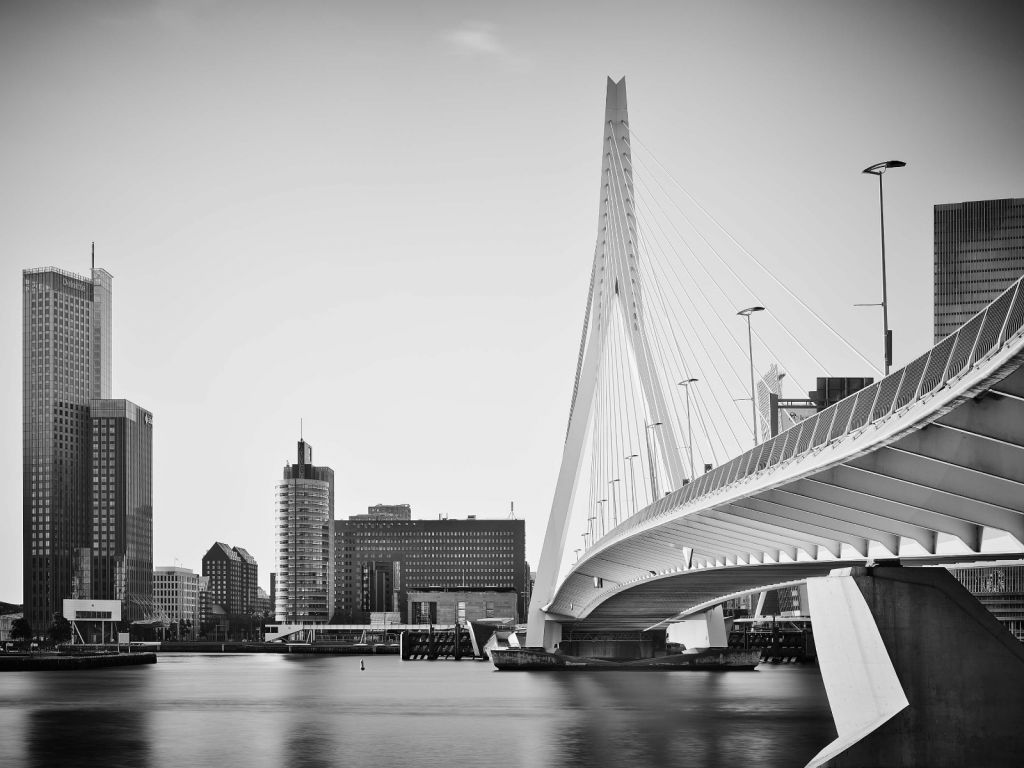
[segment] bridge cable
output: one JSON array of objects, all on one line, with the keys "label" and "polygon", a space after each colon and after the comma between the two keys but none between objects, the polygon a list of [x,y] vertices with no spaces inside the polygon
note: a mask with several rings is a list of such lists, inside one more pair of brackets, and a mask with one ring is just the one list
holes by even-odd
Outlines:
[{"label": "bridge cable", "polygon": [[[717,455],[711,440],[712,434],[704,420],[705,411],[710,415],[712,411],[717,410],[728,428],[737,447],[739,447],[740,442],[733,429],[728,416],[722,409],[720,400],[711,397],[712,408],[705,400],[702,391],[698,388],[692,393],[698,401],[697,415],[714,462],[718,463]],[[705,381],[711,381],[712,377],[705,373],[703,367],[697,361],[688,339],[684,334],[683,340],[695,361],[693,366],[680,365],[680,369],[701,373]],[[712,421],[713,432],[723,450],[727,454],[732,453],[728,449],[724,440],[714,421]],[[700,337],[698,333],[694,332],[692,335]],[[712,368],[717,374],[717,368]]]},{"label": "bridge cable", "polygon": [[[675,202],[674,206],[697,235],[714,255],[749,293],[755,300],[759,301],[757,294],[736,272],[728,263],[719,252],[701,232],[687,215]],[[774,312],[768,311],[769,315],[779,324],[783,331],[827,376],[831,375],[828,367],[815,356]],[[731,301],[715,278],[707,269],[699,259],[695,259],[716,286],[721,292],[726,301]],[[755,327],[752,334],[767,348],[768,344]],[[685,239],[673,222],[668,219],[672,227],[681,239]],[[663,192],[668,193],[654,175],[650,174]],[[730,334],[735,339],[736,329],[727,327]],[[770,354],[781,363],[781,358],[769,349]],[[640,166],[646,167],[645,163],[640,159]],[[790,372],[783,363],[783,370]]]},{"label": "bridge cable", "polygon": [[[733,365],[732,358],[724,354],[724,349],[723,351],[719,345],[719,349],[722,353],[722,355],[730,367],[734,376],[739,383],[741,391],[745,389],[745,384],[737,372],[735,366]],[[691,297],[689,292],[686,288],[686,283],[679,276],[676,272],[676,276],[679,281],[679,285],[685,294],[691,306],[696,308],[696,304]],[[742,413],[739,404],[734,400],[735,407],[740,418],[740,423],[752,434],[745,417]],[[674,263],[672,260],[668,259],[657,237],[652,240],[648,237],[647,242],[652,242],[657,246],[663,257],[670,264]],[[717,335],[713,333],[711,329],[706,322],[703,322],[703,316],[698,313],[698,317],[700,317],[707,333],[707,335],[714,339],[717,339]],[[665,281],[654,279],[658,276],[654,275],[652,278],[652,283],[658,291],[663,290],[663,283],[671,281]],[[727,421],[733,436],[736,441],[738,452],[742,452],[744,450],[740,442],[731,427],[731,422]],[[685,261],[679,259],[680,264],[693,281],[693,276],[685,266]],[[765,343],[764,345],[772,357],[777,357],[769,344]],[[700,294],[709,308],[711,308],[710,303],[705,295],[702,293]],[[679,300],[678,294],[676,294],[674,286],[670,282],[670,287],[675,295],[677,303]],[[727,334],[739,348],[738,342],[731,333],[727,333]],[[699,339],[704,338],[694,328],[694,335]],[[694,391],[694,394],[700,397],[700,388]],[[658,227],[661,231],[663,236],[666,236],[663,227],[662,229],[658,223]],[[674,326],[669,326],[674,336],[675,332]],[[701,365],[697,364],[697,369],[703,372]],[[713,366],[713,369],[717,374],[718,370],[718,366]],[[745,355],[747,352],[740,347],[740,351]],[[686,314],[682,316],[687,319],[690,314]],[[723,379],[722,383],[728,390],[728,388]],[[799,383],[794,376],[794,379],[799,387]],[[672,306],[666,301],[666,306]],[[711,316],[717,316],[713,311]],[[728,418],[723,412],[723,417]],[[705,353],[709,355],[705,347]],[[715,458],[715,462],[717,465],[717,458]],[[653,220],[657,223],[657,219]],[[721,376],[718,377],[721,381]],[[678,344],[678,339],[676,343]]]},{"label": "bridge cable", "polygon": [[[657,336],[648,336],[646,322],[647,308],[644,303],[639,267],[628,263],[628,252],[629,232],[622,232],[620,224],[616,221],[617,241],[625,246],[627,251],[619,262],[631,270],[631,274],[622,276],[632,284],[631,291],[636,302],[632,318],[623,308],[623,301],[619,302],[620,313],[625,324],[623,331],[631,340],[639,339],[649,345],[642,359],[636,344],[631,342],[629,346],[633,353],[633,362],[638,374],[642,365],[653,385],[662,386],[664,382],[653,367],[655,348],[651,345],[658,342]],[[612,156],[613,183],[610,188],[613,199],[617,194],[618,200],[617,209],[624,211],[629,191],[617,141],[613,133],[612,138],[617,150]],[[642,441],[637,434],[638,444],[647,447],[647,467],[656,477],[657,471],[659,442],[656,435],[651,441],[645,433]],[[670,429],[678,422],[678,413],[673,421],[669,413],[657,414],[644,408],[644,430],[646,434],[648,419],[660,418],[666,420],[665,426]],[[634,250],[639,257],[639,230]],[[643,494],[653,502],[653,485],[650,494]],[[674,401],[669,395],[668,403],[674,406]],[[639,420],[635,420],[636,429],[639,430]],[[657,404],[649,403],[652,408]],[[667,473],[667,455],[665,467]],[[634,210],[634,227],[636,220]],[[624,214],[622,218],[629,221]]]},{"label": "bridge cable", "polygon": [[[707,429],[706,424],[703,419],[703,414],[699,409],[698,416],[702,423],[706,437],[710,441],[710,431]],[[674,409],[676,412],[676,423],[681,423],[681,419],[678,414],[678,410],[675,406],[676,398],[672,397],[671,401]],[[659,280],[652,279],[651,284],[657,290],[661,292],[662,288]],[[711,450],[713,458],[717,465],[717,456],[714,451],[713,447],[709,442],[709,447]],[[654,313],[654,319],[663,322],[663,319],[661,315],[657,313]],[[681,354],[681,346],[676,338],[676,343],[675,345],[677,352]],[[715,433],[718,438],[720,443],[724,446],[724,442],[722,441],[721,437],[716,428]],[[704,325],[708,331],[708,333],[712,338],[716,338],[715,334],[711,333],[710,328],[707,328],[706,324]],[[733,437],[737,446],[739,446],[740,442],[733,431]],[[668,303],[662,294],[662,304],[668,307]],[[689,367],[680,358],[682,364],[680,368],[685,369]],[[693,335],[697,337],[699,341],[703,337],[698,333],[694,332]],[[655,342],[660,342],[660,339],[656,334],[654,338]],[[731,424],[726,417],[726,423],[732,431]],[[705,347],[705,354],[711,359],[713,359],[707,351]],[[676,296],[677,303],[682,304],[679,301],[678,296]],[[644,240],[645,242],[650,241],[645,236]],[[647,256],[653,256],[652,255],[649,251]],[[664,360],[664,351],[662,351],[662,356]],[[704,407],[705,411],[707,408],[705,402]],[[669,391],[675,391],[675,388],[673,388]],[[724,379],[722,381],[723,385],[725,385]],[[645,282],[641,280],[641,285]],[[689,343],[687,340],[687,345],[689,348]],[[719,373],[719,378],[721,381],[721,377]],[[717,368],[713,369],[718,373],[717,372]],[[691,347],[691,355],[693,353]],[[729,359],[726,355],[727,361]],[[712,402],[716,402],[717,406],[717,400]],[[725,415],[723,412],[723,418]],[[721,410],[719,406],[719,411]],[[642,273],[640,276],[642,277]],[[730,451],[726,451],[727,453]],[[674,331],[673,334],[674,337]],[[703,342],[702,345],[703,348]],[[737,408],[738,411],[738,405]]]},{"label": "bridge cable", "polygon": [[[732,301],[715,276],[707,269],[702,260],[698,258],[696,252],[685,237],[670,219],[653,194],[650,194],[651,199],[657,205],[659,210],[693,257],[693,261],[698,264],[711,281],[727,305]],[[796,375],[785,364],[781,357],[774,351],[769,343],[754,329],[753,334],[763,345],[771,358],[775,359],[779,365],[792,379],[801,390],[803,386]],[[667,234],[659,222],[658,226],[673,252],[679,257],[679,263],[689,279],[695,285],[700,285],[698,281],[686,265],[685,261],[676,249],[671,238]],[[735,329],[729,326],[723,322],[723,326],[741,354],[746,358],[747,351],[735,334]],[[815,358],[809,351],[804,348],[805,354],[827,374],[827,367]],[[713,305],[702,291],[701,295],[708,308],[715,314]],[[685,282],[675,273],[681,285],[685,287]],[[653,212],[648,208],[653,220],[658,221]],[[741,388],[745,389],[746,385],[741,380]],[[641,184],[647,189],[646,183],[641,179]],[[776,316],[776,322],[783,325]]]},{"label": "bridge cable", "polygon": [[826,321],[789,289],[783,282],[779,280],[720,224],[717,219],[692,196],[671,174],[627,123],[623,121],[629,131],[669,178],[716,226],[774,282],[794,300],[814,317],[837,339],[872,369],[881,375],[881,371],[872,362],[853,346]]},{"label": "bridge cable", "polygon": [[[702,316],[698,313],[698,317],[704,326],[708,336],[715,341],[715,344],[718,348],[720,355],[729,365],[740,384],[741,388],[743,386],[742,379],[736,371],[731,359],[725,352],[717,340],[717,334],[713,333]],[[708,350],[703,341],[703,335],[696,331],[693,333],[704,352],[706,357],[710,362],[716,358]],[[718,366],[713,366],[712,369],[726,391],[729,389],[728,385],[725,381],[720,372]],[[727,426],[732,434],[738,448],[741,445],[740,441],[732,429],[731,421],[722,413],[723,417],[725,417]],[[652,278],[657,276],[652,273],[651,285],[657,290],[662,290],[661,281]],[[683,287],[684,292],[686,292],[688,301],[691,306],[695,306],[684,286]],[[677,306],[682,304],[678,295],[675,296]],[[737,412],[742,420],[742,416],[739,405],[736,405]],[[663,305],[668,306],[668,302],[663,300]],[[691,347],[691,354],[694,354]],[[687,340],[687,345],[689,348],[689,343]],[[673,291],[675,294],[675,290],[673,286]],[[677,347],[679,346],[677,338]],[[682,286],[682,281],[679,282]],[[720,407],[719,410],[721,412]]]}]

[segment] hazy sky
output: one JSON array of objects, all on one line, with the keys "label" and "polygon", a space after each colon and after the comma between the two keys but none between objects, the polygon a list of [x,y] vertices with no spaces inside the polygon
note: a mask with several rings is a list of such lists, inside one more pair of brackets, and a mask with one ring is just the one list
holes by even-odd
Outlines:
[{"label": "hazy sky", "polygon": [[[860,169],[894,157],[910,164],[885,180],[891,311],[899,366],[931,342],[932,206],[937,203],[1024,195],[1021,3],[853,2],[414,3],[260,2],[7,2],[0,5],[0,199],[4,240],[0,260],[0,600],[21,601],[21,269],[48,265],[87,274],[90,242],[96,241],[97,263],[114,274],[114,392],[154,412],[154,564],[199,567],[202,555],[217,540],[249,549],[259,562],[262,586],[273,569],[273,485],[294,453],[301,417],[316,461],[336,469],[336,515],[343,518],[376,503],[411,503],[415,516],[506,516],[510,499],[527,522],[528,558],[536,564],[561,452],[595,237],[606,75],[628,78],[631,125],[656,157],[742,243],[865,352],[877,356],[878,311],[850,306],[879,299],[877,186]],[[845,375],[866,373],[850,361]]]}]

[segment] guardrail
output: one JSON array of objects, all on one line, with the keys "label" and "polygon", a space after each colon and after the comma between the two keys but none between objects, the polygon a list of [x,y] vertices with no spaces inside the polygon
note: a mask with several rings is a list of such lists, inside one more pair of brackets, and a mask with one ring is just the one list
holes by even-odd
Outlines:
[{"label": "guardrail", "polygon": [[965,374],[975,365],[999,351],[1024,325],[1024,278],[1021,278],[955,332],[941,341],[926,353],[890,375],[795,425],[711,471],[624,521],[608,535],[615,536],[635,527],[671,509],[771,468],[806,455],[871,426],[880,424],[906,407],[935,392]]}]

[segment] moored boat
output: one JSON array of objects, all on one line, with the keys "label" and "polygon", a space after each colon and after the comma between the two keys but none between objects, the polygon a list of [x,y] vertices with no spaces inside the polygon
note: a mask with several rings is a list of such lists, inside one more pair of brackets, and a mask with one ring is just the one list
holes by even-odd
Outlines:
[{"label": "moored boat", "polygon": [[688,650],[678,654],[635,660],[612,660],[572,656],[531,648],[515,648],[495,649],[490,652],[492,662],[498,670],[702,670],[753,670],[760,662],[760,651],[724,648],[709,648]]}]

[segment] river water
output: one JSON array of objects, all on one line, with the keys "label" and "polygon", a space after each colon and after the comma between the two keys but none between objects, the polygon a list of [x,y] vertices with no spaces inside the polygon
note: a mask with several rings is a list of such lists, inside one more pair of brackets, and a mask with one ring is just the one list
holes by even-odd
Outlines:
[{"label": "river water", "polygon": [[799,768],[836,736],[821,679],[816,667],[762,665],[756,672],[498,672],[488,663],[469,661],[403,662],[394,656],[365,656],[365,672],[355,656],[161,654],[155,666],[69,672],[12,672],[0,674],[0,767],[166,768],[185,766],[243,766],[247,768],[344,766],[442,768],[518,767],[595,768],[629,766],[704,768],[745,766]]}]

